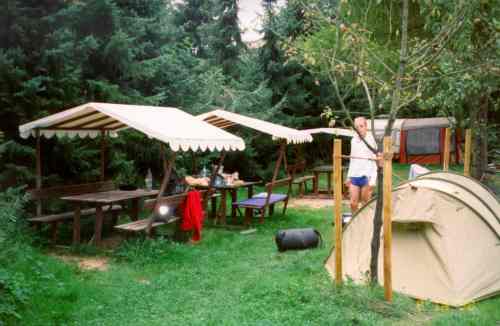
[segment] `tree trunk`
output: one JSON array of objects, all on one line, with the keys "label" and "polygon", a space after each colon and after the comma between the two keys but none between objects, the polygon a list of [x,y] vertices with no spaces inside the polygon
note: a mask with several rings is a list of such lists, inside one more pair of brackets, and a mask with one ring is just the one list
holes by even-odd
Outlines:
[{"label": "tree trunk", "polygon": [[475,121],[475,125],[472,131],[476,130],[476,135],[474,144],[473,167],[473,177],[479,180],[484,179],[485,173],[487,169],[488,159],[488,133],[487,126],[489,106],[489,97],[487,93],[480,98],[479,109],[475,118],[473,121]]},{"label": "tree trunk", "polygon": [[[402,81],[405,73],[407,57],[408,37],[408,0],[402,0],[401,17],[401,44],[399,62],[399,67],[395,79],[395,85],[392,97],[391,110],[388,123],[385,129],[384,136],[392,136],[392,128],[399,109],[400,109],[400,102],[402,87]],[[372,284],[376,284],[378,281],[378,259],[380,247],[380,235],[382,226],[383,198],[383,169],[378,166],[377,187],[377,197],[375,213],[373,224],[373,233],[371,245],[370,276],[370,280]],[[382,147],[382,140],[378,144],[379,152]]]},{"label": "tree trunk", "polygon": [[373,222],[373,236],[371,244],[370,276],[371,283],[376,284],[378,280],[378,258],[380,246],[380,236],[381,230],[383,223],[382,215],[383,209],[383,168],[379,167],[377,169],[377,193],[375,215]]}]

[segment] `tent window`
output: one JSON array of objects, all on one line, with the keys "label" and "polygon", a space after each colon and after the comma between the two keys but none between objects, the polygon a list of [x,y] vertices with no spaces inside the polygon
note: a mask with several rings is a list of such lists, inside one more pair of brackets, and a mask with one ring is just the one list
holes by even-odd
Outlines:
[{"label": "tent window", "polygon": [[438,154],[440,153],[440,128],[423,128],[421,129],[407,130],[407,138],[406,149],[408,155]]}]

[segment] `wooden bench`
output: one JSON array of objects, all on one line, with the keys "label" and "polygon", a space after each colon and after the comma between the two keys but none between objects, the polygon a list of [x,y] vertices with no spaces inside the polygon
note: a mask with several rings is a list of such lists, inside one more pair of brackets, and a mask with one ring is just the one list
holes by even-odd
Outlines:
[{"label": "wooden bench", "polygon": [[[115,186],[112,181],[104,181],[102,182],[62,186],[58,186],[46,188],[28,190],[30,200],[43,202],[49,200],[57,199],[66,196],[76,195],[114,190]],[[57,213],[43,214],[43,209],[42,207],[41,214],[27,220],[39,230],[44,223],[50,225],[52,243],[55,244],[57,240],[58,228],[59,223],[73,220],[74,213],[73,211]],[[117,213],[123,208],[119,205],[113,205],[104,207],[103,208],[103,212],[112,212],[114,223],[117,218]],[[86,216],[95,214],[95,208],[89,208],[81,210],[81,216]]]},{"label": "wooden bench", "polygon": [[307,181],[312,181],[313,185],[314,185],[316,181],[314,175],[306,175],[300,176],[300,174],[304,174],[306,166],[306,162],[303,160],[295,164],[290,165],[288,168],[288,173],[292,178],[292,185],[299,185],[299,197],[303,197],[307,189]]},{"label": "wooden bench", "polygon": [[[182,218],[171,213],[178,213],[177,209],[181,203],[185,201],[188,192],[184,192],[184,193],[167,196],[160,198],[158,207],[163,206],[167,206],[169,209],[169,214],[165,217],[160,217],[159,212],[152,212],[148,218],[138,220],[114,226],[115,229],[126,232],[138,232],[145,231],[149,237],[154,234],[154,229],[159,226],[169,224],[180,221]],[[152,211],[154,210],[157,199],[150,199],[145,201],[143,209]],[[202,195],[207,191],[199,191]]]},{"label": "wooden bench", "polygon": [[[233,204],[233,207],[238,208],[245,208],[245,225],[249,225],[253,216],[253,210],[260,210],[260,223],[263,223],[265,215],[266,209],[269,209],[269,216],[273,215],[274,211],[274,207],[276,203],[282,202],[284,203],[283,212],[283,216],[286,212],[286,210],[292,185],[292,177],[281,179],[274,182],[267,183],[265,186],[267,192],[258,194],[250,198]],[[277,193],[273,193],[273,188],[280,186],[286,186],[287,190],[285,194]]]}]

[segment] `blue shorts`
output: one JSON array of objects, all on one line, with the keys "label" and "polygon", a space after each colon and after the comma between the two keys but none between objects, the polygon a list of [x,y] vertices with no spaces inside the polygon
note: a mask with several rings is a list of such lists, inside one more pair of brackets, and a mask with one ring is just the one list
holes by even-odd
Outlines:
[{"label": "blue shorts", "polygon": [[367,185],[368,183],[368,177],[366,176],[363,176],[359,177],[351,177],[350,179],[352,184],[359,187],[363,187]]}]

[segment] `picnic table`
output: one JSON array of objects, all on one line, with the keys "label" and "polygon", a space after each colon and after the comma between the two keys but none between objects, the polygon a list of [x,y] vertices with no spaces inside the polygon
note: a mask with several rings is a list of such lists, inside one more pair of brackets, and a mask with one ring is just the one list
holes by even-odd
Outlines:
[{"label": "picnic table", "polygon": [[[250,199],[253,195],[253,187],[261,183],[261,181],[245,181],[232,184],[214,185],[213,188],[221,194],[221,203],[219,209],[216,214],[214,223],[217,224],[226,225],[227,206],[226,202],[228,191],[231,197],[231,204],[238,202],[237,194],[239,188],[247,188],[247,194]],[[236,208],[231,205],[231,216],[234,222],[236,218]],[[204,189],[208,189],[208,186],[196,186],[196,188]]]},{"label": "picnic table", "polygon": [[[312,168],[312,172],[314,173],[315,178],[313,184],[313,189],[316,196],[320,193],[325,193],[329,194],[332,193],[331,176],[333,172],[333,166],[331,165],[323,165]],[[327,189],[320,189],[319,186],[320,174],[326,174],[327,176]]]},{"label": "picnic table", "polygon": [[96,245],[100,244],[102,238],[103,214],[102,206],[108,205],[112,205],[119,202],[127,201],[131,201],[131,208],[130,215],[131,219],[135,221],[138,219],[139,211],[139,200],[142,198],[158,195],[158,190],[152,190],[139,189],[130,191],[120,190],[114,190],[61,197],[62,200],[71,201],[74,205],[73,230],[73,244],[78,244],[80,241],[80,219],[81,205],[85,203],[95,205],[95,217],[96,215],[94,240]]},{"label": "picnic table", "polygon": [[[331,165],[322,165],[311,169],[315,176],[313,184],[313,191],[315,195],[319,195],[320,193],[333,194],[332,184],[332,180],[333,166]],[[319,189],[319,178],[320,174],[327,174],[327,189]],[[342,169],[342,180],[344,180],[347,172],[347,167],[344,166]],[[346,192],[345,185],[344,184],[341,191]]]}]

